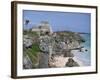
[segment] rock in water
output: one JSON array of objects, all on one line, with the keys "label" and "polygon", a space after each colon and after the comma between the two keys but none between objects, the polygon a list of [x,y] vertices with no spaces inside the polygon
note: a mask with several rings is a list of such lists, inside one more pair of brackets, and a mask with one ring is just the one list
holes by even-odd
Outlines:
[{"label": "rock in water", "polygon": [[66,62],[66,67],[70,67],[79,66],[79,64],[71,58],[69,58],[67,64]]}]

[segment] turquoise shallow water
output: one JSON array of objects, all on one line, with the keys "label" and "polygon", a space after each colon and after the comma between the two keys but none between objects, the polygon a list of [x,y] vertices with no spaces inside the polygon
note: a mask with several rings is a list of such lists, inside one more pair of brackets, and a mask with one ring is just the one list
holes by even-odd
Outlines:
[{"label": "turquoise shallow water", "polygon": [[[90,66],[91,64],[91,35],[89,34],[80,34],[85,40],[86,42],[81,45],[85,47],[84,48],[82,52],[77,51],[77,53],[75,53],[75,55],[78,59],[79,60],[83,63],[84,66]],[[86,48],[88,51],[85,51]]]}]

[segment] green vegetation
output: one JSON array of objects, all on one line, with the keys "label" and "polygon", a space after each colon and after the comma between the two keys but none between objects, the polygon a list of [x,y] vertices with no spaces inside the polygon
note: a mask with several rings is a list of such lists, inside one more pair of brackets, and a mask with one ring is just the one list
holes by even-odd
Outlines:
[{"label": "green vegetation", "polygon": [[36,68],[38,66],[35,64],[38,64],[39,58],[40,48],[39,50],[38,39],[37,41],[38,37],[38,34],[36,32],[28,31],[23,31],[24,36],[25,35],[28,35],[31,39],[32,41],[33,39],[33,43],[31,47],[29,48],[24,48],[24,56],[26,53],[26,56],[27,54],[30,59],[32,63],[33,68]]},{"label": "green vegetation", "polygon": [[37,36],[39,35],[35,32],[29,32],[28,34],[31,36]]},{"label": "green vegetation", "polygon": [[25,52],[29,57],[32,62],[32,66],[35,67],[33,68],[38,67],[34,65],[37,64],[39,60],[39,54],[40,50],[38,44],[37,45],[36,43],[32,45],[32,48],[27,48],[29,49],[24,50]]},{"label": "green vegetation", "polygon": [[[28,35],[28,36],[32,41],[32,46],[28,47],[30,48],[25,48],[24,50],[24,54],[28,55],[28,56],[30,59],[32,63],[33,68],[38,68],[39,60],[41,51],[39,47],[39,37],[37,33],[37,32],[28,31],[24,31],[23,33],[24,35]],[[57,35],[55,39],[57,42],[63,41],[67,43],[69,44],[67,45],[69,45],[73,48],[71,49],[76,48],[77,48],[77,42],[78,43],[79,43],[78,45],[80,45],[80,43],[81,43],[85,41],[80,35],[81,34],[69,31],[64,31],[60,32],[55,32]],[[57,46],[57,51],[59,47],[58,46],[58,45],[54,45]],[[70,47],[69,48],[70,50]]]},{"label": "green vegetation", "polygon": [[40,52],[39,45],[36,43],[35,42],[32,46],[32,49],[31,49],[34,56],[36,56],[37,52]]},{"label": "green vegetation", "polygon": [[30,37],[34,36],[38,36],[37,32],[27,31],[24,30],[23,33],[25,35],[29,35]]},{"label": "green vegetation", "polygon": [[81,34],[69,31],[64,31],[62,32],[56,32],[60,37],[60,39],[64,40],[64,38],[67,38],[67,40],[72,41],[76,41],[80,43],[86,42],[85,41],[82,36],[79,35]]}]

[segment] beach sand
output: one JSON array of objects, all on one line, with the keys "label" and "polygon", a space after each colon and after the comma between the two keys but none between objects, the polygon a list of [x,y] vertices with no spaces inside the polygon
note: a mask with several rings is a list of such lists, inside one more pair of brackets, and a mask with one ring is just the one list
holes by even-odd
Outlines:
[{"label": "beach sand", "polygon": [[[65,65],[67,64],[65,63],[67,63],[69,58],[70,58],[72,57],[65,57],[61,56],[57,56],[53,58],[54,59],[49,62],[49,63],[51,67],[59,67],[57,68],[62,67],[69,67]],[[80,65],[78,66],[84,66],[84,62],[79,60],[77,57],[78,56],[76,56],[72,58],[74,62],[75,64],[79,64],[77,65],[76,66]],[[72,67],[74,67],[73,65]]]}]

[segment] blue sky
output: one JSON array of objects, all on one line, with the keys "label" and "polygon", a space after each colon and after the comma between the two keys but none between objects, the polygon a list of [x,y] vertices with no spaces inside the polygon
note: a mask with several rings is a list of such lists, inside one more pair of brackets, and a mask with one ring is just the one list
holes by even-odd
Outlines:
[{"label": "blue sky", "polygon": [[67,30],[67,31],[69,30],[75,32],[81,32],[90,33],[90,28],[91,24],[90,26],[91,22],[90,24],[91,18],[91,14],[89,13],[82,13],[68,12],[61,12],[47,11],[40,11],[28,10],[24,10],[23,13],[23,22],[24,24],[25,20],[29,20],[30,22],[26,25],[28,26],[24,25],[24,28],[32,28],[33,26],[38,24],[42,21],[48,21],[51,26],[54,32],[55,31],[63,31]]}]

